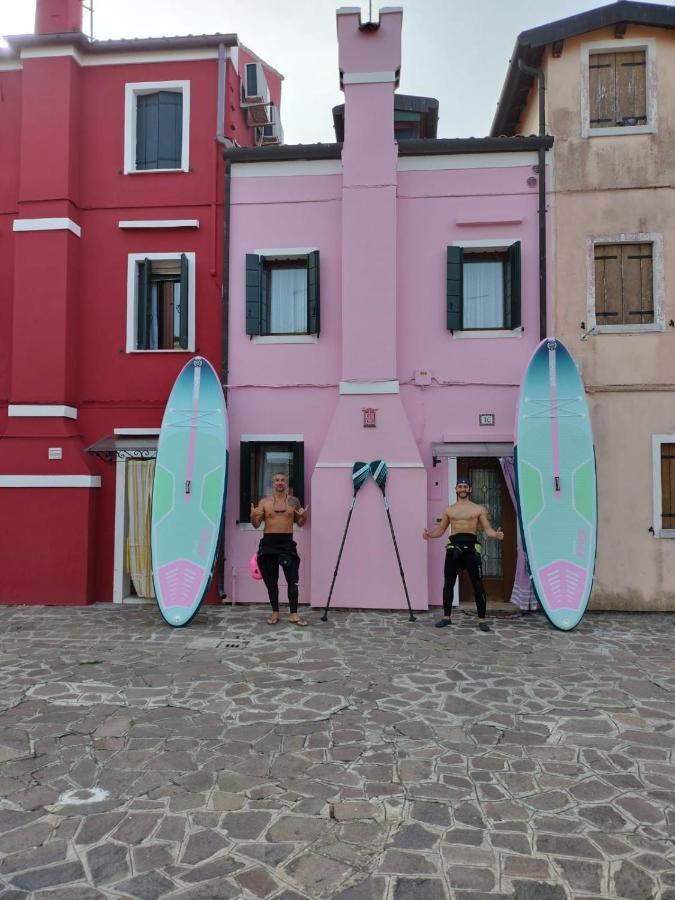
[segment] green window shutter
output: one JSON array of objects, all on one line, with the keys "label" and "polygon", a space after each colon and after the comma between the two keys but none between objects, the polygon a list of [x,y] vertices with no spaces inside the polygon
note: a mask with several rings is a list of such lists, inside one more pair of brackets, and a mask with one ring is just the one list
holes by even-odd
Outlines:
[{"label": "green window shutter", "polygon": [[307,333],[319,335],[320,331],[320,272],[319,251],[313,251],[308,254],[307,261],[307,301],[308,305],[307,318]]},{"label": "green window shutter", "polygon": [[150,260],[146,258],[138,266],[137,305],[137,330],[136,349],[145,350],[150,349],[152,287],[151,286],[152,266]]},{"label": "green window shutter", "polygon": [[250,505],[252,501],[251,492],[251,465],[252,443],[247,441],[240,441],[240,502],[239,519],[240,523],[245,524],[250,522]]},{"label": "green window shutter", "polygon": [[461,247],[447,246],[447,304],[446,308],[447,318],[447,329],[451,331],[461,331],[463,326],[463,252]]},{"label": "green window shutter", "polygon": [[299,499],[301,506],[304,506],[304,442],[297,442],[293,444],[293,482],[292,486],[294,496]]},{"label": "green window shutter", "polygon": [[517,241],[508,248],[508,269],[506,282],[505,327],[511,329],[521,327],[521,243]]},{"label": "green window shutter", "polygon": [[265,267],[265,259],[263,256],[260,260],[260,329],[259,333],[262,335],[267,335],[271,334],[271,310],[272,306],[271,287],[271,278],[269,270]]},{"label": "green window shutter", "polygon": [[189,276],[189,266],[186,254],[182,254],[180,258],[180,288],[179,321],[180,349],[188,350],[188,327],[189,297],[188,292]]},{"label": "green window shutter", "polygon": [[258,335],[262,334],[261,327],[262,274],[261,259],[257,254],[246,254],[246,284],[245,288],[246,318],[246,335]]}]

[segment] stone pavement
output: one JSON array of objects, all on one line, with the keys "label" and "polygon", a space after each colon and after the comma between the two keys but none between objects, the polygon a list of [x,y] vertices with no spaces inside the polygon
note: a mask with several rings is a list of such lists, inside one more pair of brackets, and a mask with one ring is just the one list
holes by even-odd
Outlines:
[{"label": "stone pavement", "polygon": [[467,615],[447,629],[434,629],[432,612],[410,624],[405,613],[334,611],[325,626],[311,610],[312,628],[266,627],[264,608],[205,607],[187,629],[171,630],[153,608],[100,605],[86,609],[4,607],[0,617],[0,900],[88,900],[92,898],[245,898],[249,900],[446,900],[674,899],[675,895],[675,805],[673,616],[662,615],[589,614],[573,634],[555,633],[541,616],[495,622],[493,633],[483,636]]}]

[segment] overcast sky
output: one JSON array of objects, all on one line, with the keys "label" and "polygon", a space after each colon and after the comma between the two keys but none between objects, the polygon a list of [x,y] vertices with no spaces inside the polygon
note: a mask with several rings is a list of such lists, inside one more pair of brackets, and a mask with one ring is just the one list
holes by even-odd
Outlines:
[{"label": "overcast sky", "polygon": [[[237,32],[239,39],[284,75],[281,110],[286,143],[304,143],[335,140],[330,108],[343,100],[338,85],[335,10],[339,5],[360,6],[368,14],[367,0],[245,0],[94,0],[94,38],[99,39]],[[521,31],[605,4],[591,0],[482,0],[401,0],[381,3],[373,0],[374,18],[380,6],[403,6],[403,53],[400,92],[435,97],[440,101],[439,137],[482,136],[488,134],[515,40]],[[0,35],[33,32],[35,0],[0,0]],[[669,5],[675,5],[675,0],[664,0]]]}]

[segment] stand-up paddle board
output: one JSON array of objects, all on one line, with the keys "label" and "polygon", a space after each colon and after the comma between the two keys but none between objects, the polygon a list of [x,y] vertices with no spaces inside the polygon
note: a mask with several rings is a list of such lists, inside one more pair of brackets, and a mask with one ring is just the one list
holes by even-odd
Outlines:
[{"label": "stand-up paddle board", "polygon": [[181,370],[169,396],[159,436],[152,501],[151,543],[153,576],[158,606],[166,622],[176,627],[188,624],[198,610],[208,588],[216,558],[223,515],[226,484],[228,437],[227,416],[222,388],[216,372],[206,359],[196,356]]},{"label": "stand-up paddle board", "polygon": [[529,362],[521,389],[517,414],[515,460],[519,520],[534,589],[542,608],[553,625],[562,630],[574,629],[584,614],[591,591],[595,564],[597,525],[597,500],[595,455],[589,412],[583,384],[574,361],[563,344],[556,339],[549,338],[540,343]]}]

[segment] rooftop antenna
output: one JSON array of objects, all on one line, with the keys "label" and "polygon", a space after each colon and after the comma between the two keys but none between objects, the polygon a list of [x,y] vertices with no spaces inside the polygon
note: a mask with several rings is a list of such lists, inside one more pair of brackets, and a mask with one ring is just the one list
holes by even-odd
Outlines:
[{"label": "rooftop antenna", "polygon": [[93,33],[94,11],[94,0],[82,0],[82,7],[84,11],[89,13],[89,37],[93,42]]}]

